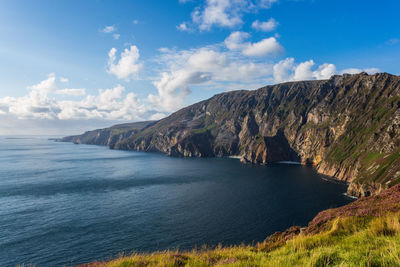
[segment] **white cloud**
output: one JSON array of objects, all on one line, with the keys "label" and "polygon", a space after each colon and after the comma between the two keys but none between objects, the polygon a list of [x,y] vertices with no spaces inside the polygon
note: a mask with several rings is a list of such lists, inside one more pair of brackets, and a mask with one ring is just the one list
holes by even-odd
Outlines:
[{"label": "white cloud", "polygon": [[183,22],[179,25],[175,27],[180,31],[189,31],[191,30],[187,24],[186,22]]},{"label": "white cloud", "polygon": [[133,20],[132,24],[133,23],[135,25],[139,24],[139,22],[137,19]]},{"label": "white cloud", "polygon": [[248,39],[250,36],[251,35],[245,32],[235,31],[236,32],[232,32],[224,41],[224,42],[226,46],[229,50],[243,50],[248,44],[247,42],[247,45],[244,41]]},{"label": "white cloud", "polygon": [[[97,94],[94,95],[90,94],[86,95],[86,89],[76,89],[72,88],[58,89],[50,78],[56,78],[55,74],[50,74],[49,78],[36,85],[28,87],[32,90],[26,95],[21,97],[11,97],[7,96],[0,99],[0,119],[6,118],[11,120],[12,118],[22,120],[98,120],[121,121],[132,121],[145,120],[152,116],[156,117],[161,115],[154,115],[158,112],[143,104],[134,93],[126,91],[124,86],[118,85],[113,88],[103,90],[99,89]],[[65,95],[80,97],[82,98],[75,100],[70,100],[56,99],[55,96],[63,96]],[[51,87],[51,90],[47,89]]]},{"label": "white cloud", "polygon": [[267,32],[274,31],[278,25],[278,23],[274,18],[270,18],[269,20],[264,22],[260,22],[259,20],[254,21],[252,24],[252,28],[260,31]]},{"label": "white cloud", "polygon": [[148,100],[153,104],[163,108],[164,110],[169,111],[173,111],[178,107],[182,107],[184,104],[184,99],[191,93],[189,86],[195,84],[200,84],[210,80],[210,76],[206,73],[199,72],[193,71],[187,71],[183,69],[170,73],[162,73],[161,79],[153,83],[157,89],[158,95],[149,94]]},{"label": "white cloud", "polygon": [[112,36],[114,40],[118,40],[120,38],[120,34],[116,32],[117,30],[117,28],[113,25],[109,26],[106,26],[102,29],[99,31],[106,34],[112,34]]},{"label": "white cloud", "polygon": [[109,58],[108,65],[108,73],[115,75],[119,79],[124,79],[128,81],[131,79],[137,79],[138,73],[142,66],[142,64],[138,62],[139,58],[139,49],[135,46],[130,46],[130,48],[126,48],[121,54],[121,56],[118,62],[116,62],[116,56],[117,48],[112,48],[108,54]]},{"label": "white cloud", "polygon": [[149,119],[150,120],[159,120],[167,116],[166,114],[162,113],[156,113],[152,115],[151,115]]},{"label": "white cloud", "polygon": [[254,43],[250,43],[243,51],[243,54],[247,56],[265,56],[280,53],[283,49],[283,48],[276,39],[275,37],[271,37],[262,40],[259,42]]},{"label": "white cloud", "polygon": [[275,3],[279,2],[279,0],[260,0],[258,1],[257,1],[259,6],[262,8],[271,8],[271,6]]},{"label": "white cloud", "polygon": [[294,58],[287,58],[283,60],[282,60],[274,65],[273,67],[273,71],[274,81],[277,82],[282,82],[291,80],[292,70],[293,72],[294,66]]},{"label": "white cloud", "polygon": [[336,74],[336,69],[335,65],[331,64],[325,63],[317,67],[317,69],[313,70],[315,63],[313,60],[306,61],[299,64],[295,64],[294,58],[287,58],[274,65],[274,81],[277,82],[293,81],[306,80],[312,80],[329,79],[332,75]]},{"label": "white cloud", "polygon": [[112,33],[116,31],[116,27],[113,25],[109,26],[105,26],[101,31],[101,32],[106,33]]},{"label": "white cloud", "polygon": [[317,70],[313,71],[313,76],[312,74],[311,79],[321,80],[324,79],[328,79],[332,76],[336,74],[336,66],[333,64],[325,63],[321,65],[320,65]]},{"label": "white cloud", "polygon": [[30,86],[27,88],[40,92],[46,92],[46,93],[54,91],[56,88],[56,83],[55,85],[56,79],[55,75],[54,73],[50,73],[49,75],[48,73],[48,78],[35,85]]},{"label": "white cloud", "polygon": [[64,77],[61,77],[59,78],[60,82],[65,83],[69,82],[69,79]]},{"label": "white cloud", "polygon": [[[3,115],[14,116],[19,119],[39,119],[62,120],[73,120],[82,119],[87,120],[92,119],[115,120],[144,120],[144,118],[152,114],[137,98],[135,94],[131,93],[123,94],[125,90],[124,86],[119,85],[111,89],[99,90],[98,95],[87,95],[84,99],[75,101],[67,100],[56,100],[50,97],[47,93],[41,94],[37,91],[33,90],[27,95],[19,98],[11,97],[0,98],[0,109]],[[74,94],[77,93],[85,93],[80,89],[63,89],[55,92],[56,94],[63,93],[72,94],[77,96],[82,94]]]},{"label": "white cloud", "polygon": [[148,111],[145,106],[141,103],[134,93],[129,93],[124,96],[125,87],[118,85],[116,87],[104,90],[99,90],[98,95],[89,95],[84,99],[80,101],[62,101],[58,102],[61,111],[57,114],[57,118],[65,120],[72,119],[93,119],[116,120],[143,120],[143,116]]},{"label": "white cloud", "polygon": [[196,7],[192,14],[192,19],[193,23],[197,24],[200,30],[210,30],[214,26],[232,28],[239,25],[243,23],[242,17],[244,13],[253,12],[259,9],[263,9],[270,8],[274,2],[278,2],[278,0],[254,0],[256,1],[248,0],[206,0],[205,5]]},{"label": "white cloud", "polygon": [[252,86],[265,84],[272,73],[272,65],[265,62],[252,62],[242,57],[238,58],[235,52],[225,51],[220,51],[224,46],[211,46],[197,49],[176,51],[175,50],[163,49],[164,52],[160,60],[160,64],[168,66],[169,70],[163,72],[160,78],[153,83],[157,90],[157,95],[152,94],[148,96],[148,101],[153,105],[158,106],[158,110],[163,111],[173,111],[183,106],[185,98],[191,93],[191,87],[201,85],[202,88],[219,89],[246,89],[257,88]]},{"label": "white cloud", "polygon": [[226,46],[229,50],[241,50],[242,54],[246,56],[256,57],[273,55],[283,51],[283,48],[276,39],[275,37],[266,38],[258,42],[253,43],[249,42],[243,42],[251,36],[245,32],[240,32],[236,31],[231,33],[225,40],[224,42]]},{"label": "white cloud", "polygon": [[294,69],[294,74],[292,80],[308,80],[312,79],[313,75],[313,73],[311,70],[311,69],[315,64],[313,60],[309,60],[301,63],[296,67]]},{"label": "white cloud", "polygon": [[56,94],[63,95],[80,96],[82,96],[86,94],[86,93],[85,89],[79,88],[80,89],[71,88],[67,88],[65,89],[60,89],[55,91]]},{"label": "white cloud", "polygon": [[225,27],[232,27],[242,23],[242,20],[237,9],[233,3],[236,1],[222,0],[207,0],[207,4],[203,11],[195,10],[192,15],[192,18],[194,22],[200,25],[199,28],[202,30],[208,30],[214,25]]}]

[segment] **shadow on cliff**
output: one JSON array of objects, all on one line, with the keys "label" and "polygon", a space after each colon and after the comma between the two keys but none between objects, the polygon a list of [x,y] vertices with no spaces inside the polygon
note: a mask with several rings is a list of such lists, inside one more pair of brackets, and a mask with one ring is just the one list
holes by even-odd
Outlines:
[{"label": "shadow on cliff", "polygon": [[287,161],[302,162],[300,157],[295,150],[292,149],[282,129],[277,131],[276,136],[264,137],[264,141],[266,145],[267,152],[266,157],[266,161],[272,163],[272,162]]}]

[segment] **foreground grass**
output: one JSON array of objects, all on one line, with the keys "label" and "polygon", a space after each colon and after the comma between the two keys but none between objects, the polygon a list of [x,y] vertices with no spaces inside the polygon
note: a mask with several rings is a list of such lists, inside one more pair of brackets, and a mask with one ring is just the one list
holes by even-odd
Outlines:
[{"label": "foreground grass", "polygon": [[271,249],[267,241],[254,246],[218,247],[214,249],[203,249],[187,252],[169,251],[150,254],[136,254],[104,263],[91,263],[100,266],[221,266],[400,266],[400,213],[389,213],[378,217],[352,217],[338,218],[330,222],[328,229],[316,234],[299,234],[279,245]]}]

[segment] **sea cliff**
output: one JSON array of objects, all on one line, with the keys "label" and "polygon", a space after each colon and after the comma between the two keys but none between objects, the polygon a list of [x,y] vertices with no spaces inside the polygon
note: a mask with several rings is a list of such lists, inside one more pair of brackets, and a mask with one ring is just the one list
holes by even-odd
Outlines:
[{"label": "sea cliff", "polygon": [[145,122],[117,125],[109,128],[86,132],[82,135],[66,137],[58,141],[104,145],[117,149],[162,152],[172,156],[199,157],[211,157],[240,156],[242,161],[257,164],[265,164],[281,161],[295,161],[313,166],[319,172],[350,183],[348,194],[359,197],[375,194],[400,182],[400,77],[384,73],[372,75],[362,73],[354,75],[347,74],[334,76],[327,80],[291,82],[268,86],[252,91],[241,90],[218,94],[209,99],[184,108],[159,121]]}]

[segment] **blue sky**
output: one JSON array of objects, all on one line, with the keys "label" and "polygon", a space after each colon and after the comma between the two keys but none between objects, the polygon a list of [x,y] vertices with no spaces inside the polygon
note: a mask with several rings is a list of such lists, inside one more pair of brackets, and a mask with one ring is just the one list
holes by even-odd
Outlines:
[{"label": "blue sky", "polygon": [[207,98],[217,93],[239,89],[255,89],[263,85],[292,80],[325,79],[334,74],[379,71],[400,75],[400,21],[398,17],[400,1],[288,0],[188,0],[148,1],[52,0],[1,0],[0,5],[0,134],[70,134],[97,127],[103,127],[116,123],[161,118],[182,107]]}]

